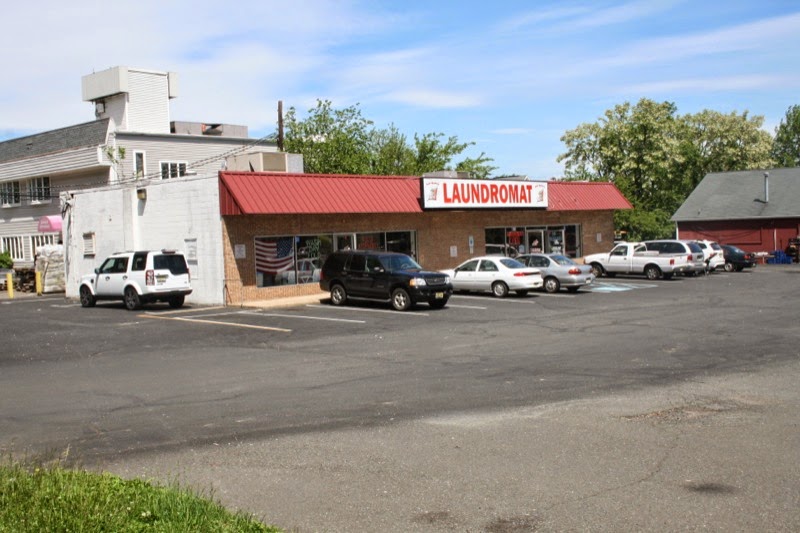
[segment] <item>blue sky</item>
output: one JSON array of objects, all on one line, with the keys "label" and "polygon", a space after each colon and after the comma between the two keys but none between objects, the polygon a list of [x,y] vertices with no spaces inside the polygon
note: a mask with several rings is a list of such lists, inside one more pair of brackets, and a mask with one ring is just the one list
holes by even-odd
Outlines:
[{"label": "blue sky", "polygon": [[180,95],[171,104],[172,119],[248,125],[253,138],[275,131],[278,99],[302,115],[320,99],[329,99],[337,109],[355,104],[379,127],[396,126],[412,139],[414,133],[439,132],[476,143],[466,155],[493,157],[498,174],[521,174],[537,180],[561,176],[564,168],[555,159],[565,150],[560,136],[584,122],[594,122],[613,105],[642,98],[675,102],[681,115],[708,109],[765,116],[764,129],[772,133],[790,106],[800,104],[800,2],[794,1],[539,1],[317,1],[313,0],[240,2],[151,0],[104,2],[11,2],[4,6],[4,29],[1,35],[0,140],[93,120],[93,106],[81,100],[81,76],[118,65],[178,72]]}]

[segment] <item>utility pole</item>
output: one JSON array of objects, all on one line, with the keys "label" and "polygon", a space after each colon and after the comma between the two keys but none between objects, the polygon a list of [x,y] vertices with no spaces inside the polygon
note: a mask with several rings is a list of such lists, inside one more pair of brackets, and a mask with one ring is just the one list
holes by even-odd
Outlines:
[{"label": "utility pole", "polygon": [[278,101],[278,125],[277,146],[279,151],[282,152],[284,151],[284,129],[283,118],[282,101]]}]

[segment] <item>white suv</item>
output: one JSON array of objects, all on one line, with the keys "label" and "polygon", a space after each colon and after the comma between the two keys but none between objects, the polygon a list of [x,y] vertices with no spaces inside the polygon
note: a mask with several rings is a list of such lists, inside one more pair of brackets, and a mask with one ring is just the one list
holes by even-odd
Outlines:
[{"label": "white suv", "polygon": [[708,271],[714,271],[720,267],[724,267],[725,261],[722,247],[716,242],[708,240],[698,240],[697,243],[703,251],[704,256],[704,260],[708,266]]},{"label": "white suv", "polygon": [[159,251],[139,251],[115,253],[106,259],[93,273],[82,277],[79,288],[80,302],[83,307],[93,307],[97,300],[122,300],[129,311],[139,309],[143,303],[166,300],[172,308],[180,308],[184,303],[185,297],[192,292],[189,269],[184,254],[173,250],[161,250]]}]

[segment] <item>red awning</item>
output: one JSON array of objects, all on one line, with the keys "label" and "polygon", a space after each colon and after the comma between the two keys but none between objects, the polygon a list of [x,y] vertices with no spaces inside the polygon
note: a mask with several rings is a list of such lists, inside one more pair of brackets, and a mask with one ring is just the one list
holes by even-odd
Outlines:
[{"label": "red awning", "polygon": [[232,172],[220,172],[220,206],[222,215],[251,214],[335,214],[358,213],[422,213],[420,202],[420,184],[419,177],[274,173]]},{"label": "red awning", "polygon": [[38,232],[62,232],[62,219],[60,215],[51,215],[49,216],[43,216],[39,218],[38,223]]},{"label": "red awning", "polygon": [[[219,173],[220,181],[220,207],[222,215],[386,213],[422,213],[420,198],[421,190],[420,178],[413,176],[385,176],[242,172],[224,171]],[[613,184],[605,182],[580,182],[548,181],[548,211],[605,210],[631,209],[633,207]]]},{"label": "red awning", "polygon": [[574,182],[553,180],[548,182],[548,211],[602,210],[625,210],[634,208],[614,184],[607,182]]}]

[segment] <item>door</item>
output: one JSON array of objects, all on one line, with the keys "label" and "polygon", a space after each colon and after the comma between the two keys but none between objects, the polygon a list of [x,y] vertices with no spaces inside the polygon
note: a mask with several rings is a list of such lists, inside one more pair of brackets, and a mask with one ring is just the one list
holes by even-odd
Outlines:
[{"label": "door", "polygon": [[527,249],[527,253],[542,253],[544,250],[544,230],[528,230],[526,238]]},{"label": "door", "polygon": [[483,259],[480,263],[478,270],[475,274],[474,281],[474,286],[476,290],[490,290],[493,283],[498,279],[499,273],[499,268],[493,260]]},{"label": "door", "polygon": [[96,284],[95,289],[97,297],[117,297],[122,298],[125,285],[128,278],[128,257],[117,257],[107,259],[100,268],[96,278]]},{"label": "door", "polygon": [[628,253],[629,245],[619,245],[612,250],[609,254],[608,264],[606,266],[606,270],[610,272],[620,272],[624,273],[630,271],[631,258]]},{"label": "door", "polygon": [[479,260],[471,260],[461,265],[455,272],[452,281],[455,290],[474,290],[474,279],[477,269]]},{"label": "door", "polygon": [[547,248],[547,253],[555,253],[564,254],[564,228],[558,228],[556,229],[547,229],[547,240],[546,244]]}]

